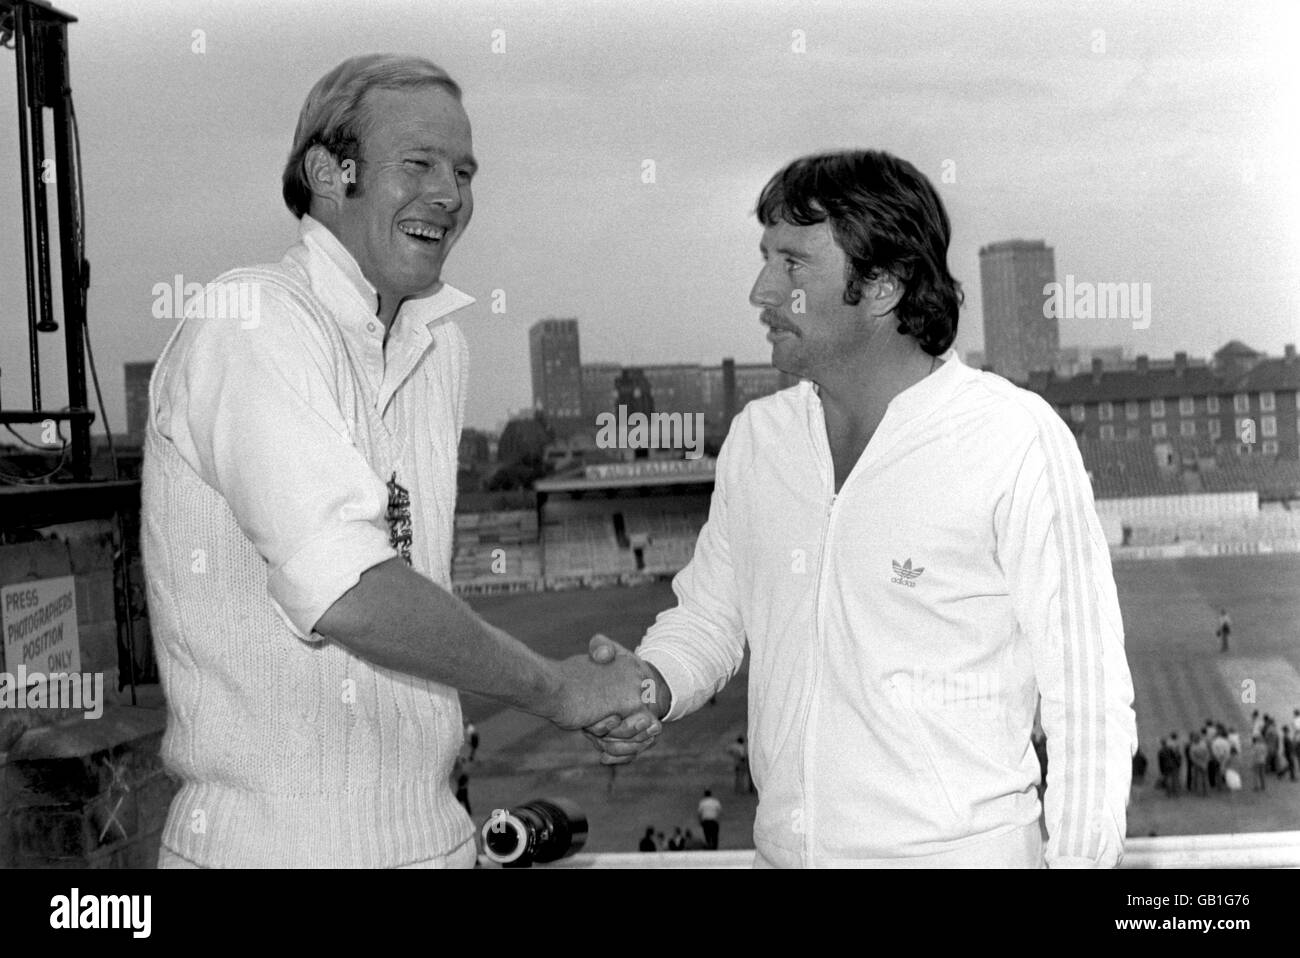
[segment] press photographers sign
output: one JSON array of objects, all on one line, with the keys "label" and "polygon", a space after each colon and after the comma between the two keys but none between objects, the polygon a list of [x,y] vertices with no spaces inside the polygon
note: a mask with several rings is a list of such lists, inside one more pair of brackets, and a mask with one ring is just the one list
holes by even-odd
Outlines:
[{"label": "press photographers sign", "polygon": [[11,673],[16,673],[21,665],[30,673],[78,673],[81,668],[75,594],[75,576],[26,581],[0,587],[0,610],[2,614],[4,641],[4,668]]}]

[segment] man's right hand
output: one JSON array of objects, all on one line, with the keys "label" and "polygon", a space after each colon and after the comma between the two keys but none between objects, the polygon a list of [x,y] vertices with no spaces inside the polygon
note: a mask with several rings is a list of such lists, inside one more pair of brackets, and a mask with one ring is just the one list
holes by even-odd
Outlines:
[{"label": "man's right hand", "polygon": [[[589,727],[610,716],[628,719],[643,732],[657,731],[658,720],[645,712],[645,689],[654,687],[656,676],[647,664],[630,654],[616,656],[611,660],[590,653],[569,658],[558,663],[558,688],[546,717],[561,728],[577,730]],[[592,650],[597,646],[597,639],[592,639]]]},{"label": "man's right hand", "polygon": [[670,709],[670,693],[657,669],[617,643],[602,635],[597,635],[590,641],[589,654],[593,662],[607,663],[631,660],[639,664],[649,677],[641,683],[641,707],[633,714],[611,714],[584,729],[584,734],[602,753],[602,764],[623,764],[631,761],[641,752],[653,746],[661,729],[660,720]]}]

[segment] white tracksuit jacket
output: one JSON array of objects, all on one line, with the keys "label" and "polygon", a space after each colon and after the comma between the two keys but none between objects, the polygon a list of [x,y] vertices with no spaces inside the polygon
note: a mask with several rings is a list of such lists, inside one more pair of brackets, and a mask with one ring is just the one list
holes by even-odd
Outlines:
[{"label": "white tracksuit jacket", "polygon": [[[1044,400],[996,375],[972,370],[949,351],[941,368],[895,397],[864,453],[837,496],[819,396],[809,382],[751,403],[738,415],[720,454],[710,512],[691,561],[673,581],[679,605],[659,615],[637,651],[660,670],[673,695],[669,721],[696,710],[737,673],[749,645],[749,742],[751,769],[760,800],[753,832],[758,865],[1113,866],[1121,854],[1136,732],[1132,686],[1109,554],[1077,445],[1065,424]],[[1029,738],[1040,693],[1049,753],[1045,850],[1040,840],[1039,765]]]}]

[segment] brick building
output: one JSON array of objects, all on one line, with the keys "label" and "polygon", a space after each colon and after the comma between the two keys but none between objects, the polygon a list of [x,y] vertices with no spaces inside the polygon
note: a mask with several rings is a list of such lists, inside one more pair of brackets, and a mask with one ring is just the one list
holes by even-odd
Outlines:
[{"label": "brick building", "polygon": [[1189,362],[1186,353],[1177,352],[1171,363],[1155,365],[1145,356],[1138,356],[1133,369],[1105,370],[1099,358],[1094,358],[1092,371],[1064,379],[1045,372],[1030,377],[1029,387],[1051,403],[1079,438],[1093,442],[1162,441],[1183,455],[1213,455],[1262,456],[1294,461],[1300,458],[1300,373],[1293,344],[1286,345],[1284,356],[1271,358],[1234,340],[1219,349],[1207,366]]},{"label": "brick building", "polygon": [[576,319],[559,319],[549,318],[538,321],[529,329],[531,376],[535,412],[540,412],[558,437],[565,437],[583,429],[583,390],[578,323]]}]

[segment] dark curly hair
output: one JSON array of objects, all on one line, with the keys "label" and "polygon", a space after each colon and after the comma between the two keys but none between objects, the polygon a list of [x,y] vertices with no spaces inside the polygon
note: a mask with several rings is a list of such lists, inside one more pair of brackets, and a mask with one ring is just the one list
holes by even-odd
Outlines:
[{"label": "dark curly hair", "polygon": [[964,298],[960,283],[949,272],[946,260],[951,231],[944,204],[927,178],[911,164],[880,150],[828,152],[796,159],[772,177],[761,192],[755,212],[765,228],[781,221],[802,227],[829,221],[834,238],[848,259],[844,304],[855,305],[861,301],[863,285],[885,272],[895,276],[905,289],[895,311],[900,333],[913,335],[927,354],[938,356],[949,348],[956,336],[959,308]]}]

